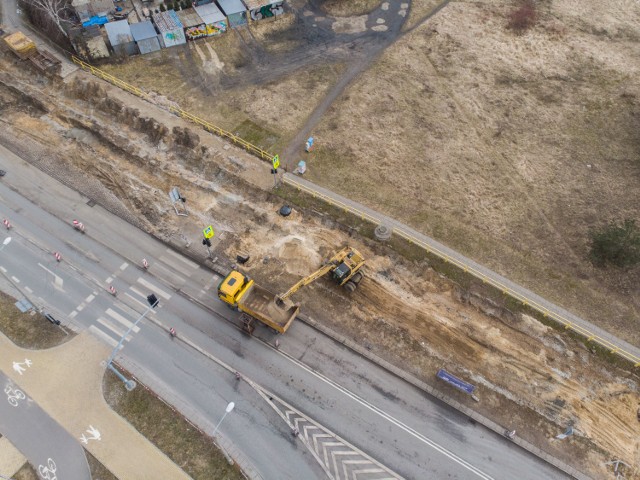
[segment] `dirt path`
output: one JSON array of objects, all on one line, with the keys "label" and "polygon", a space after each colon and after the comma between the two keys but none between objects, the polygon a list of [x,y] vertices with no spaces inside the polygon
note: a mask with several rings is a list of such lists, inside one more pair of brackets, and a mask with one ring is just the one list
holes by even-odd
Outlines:
[{"label": "dirt path", "polygon": [[[358,76],[375,62],[386,48],[404,35],[402,29],[406,15],[400,15],[403,5],[410,4],[410,1],[397,1],[383,2],[388,4],[388,10],[384,10],[380,7],[367,15],[371,20],[379,16],[383,11],[386,17],[393,20],[386,24],[389,28],[385,35],[381,37],[377,43],[370,43],[361,45],[357,59],[353,61],[337,83],[330,89],[324,98],[315,108],[305,123],[295,136],[283,150],[282,157],[286,163],[287,170],[292,171],[296,164],[295,158],[314,128],[319,124],[323,116],[336,100],[352,83]],[[432,17],[448,4],[450,0],[443,0],[417,23],[421,24]]]}]

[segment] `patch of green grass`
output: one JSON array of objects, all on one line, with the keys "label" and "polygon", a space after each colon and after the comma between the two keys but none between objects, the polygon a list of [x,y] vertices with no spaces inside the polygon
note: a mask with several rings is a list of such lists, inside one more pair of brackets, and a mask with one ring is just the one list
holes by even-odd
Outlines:
[{"label": "patch of green grass", "polygon": [[5,335],[14,343],[20,347],[31,349],[41,349],[50,348],[62,344],[74,337],[73,332],[67,332],[64,328],[54,325],[44,318],[41,314],[33,312],[22,313],[15,305],[16,300],[10,296],[0,292],[0,328]]},{"label": "patch of green grass", "polygon": [[288,185],[282,185],[274,191],[274,194],[285,200],[290,204],[302,209],[310,210],[330,218],[346,231],[355,231],[360,235],[367,238],[373,239],[376,225],[367,220],[334,205],[330,204],[319,198],[316,198]]},{"label": "patch of green grass", "polygon": [[239,468],[235,465],[230,465],[223,454],[214,444],[211,438],[198,430],[185,419],[172,410],[169,406],[151,392],[140,385],[131,392],[127,392],[122,383],[112,372],[107,371],[103,383],[103,390],[105,398],[111,407],[134,426],[139,432],[153,443],[188,474],[195,479],[212,480],[240,480],[244,478]]},{"label": "patch of green grass", "polygon": [[101,463],[92,455],[88,451],[84,450],[86,455],[88,464],[90,469],[92,478],[98,480],[118,480],[118,478],[114,475]]},{"label": "patch of green grass", "polygon": [[258,125],[249,119],[246,119],[232,130],[234,134],[240,137],[244,140],[266,151],[272,151],[274,146],[278,141],[280,137],[275,133]]},{"label": "patch of green grass", "polygon": [[26,463],[25,464],[12,478],[14,480],[39,480],[37,473],[33,467],[30,464]]}]

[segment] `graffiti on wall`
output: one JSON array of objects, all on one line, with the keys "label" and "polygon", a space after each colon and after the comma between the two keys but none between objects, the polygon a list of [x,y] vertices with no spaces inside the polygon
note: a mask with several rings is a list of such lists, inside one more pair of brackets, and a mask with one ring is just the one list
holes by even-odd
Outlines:
[{"label": "graffiti on wall", "polygon": [[185,29],[185,36],[187,40],[194,40],[200,38],[207,37],[206,30],[206,24],[199,24],[201,25],[192,26]]},{"label": "graffiti on wall", "polygon": [[227,28],[226,22],[222,21],[223,22],[217,22],[213,24],[208,24],[206,25],[207,35],[210,36],[214,36],[219,35],[225,32]]},{"label": "graffiti on wall", "polygon": [[267,5],[254,9],[250,10],[250,15],[252,20],[258,20],[273,17],[282,14],[284,11],[283,4],[282,0],[271,4]]},{"label": "graffiti on wall", "polygon": [[222,21],[211,24],[202,24],[186,28],[185,31],[185,36],[187,40],[194,40],[200,38],[219,35],[225,32],[227,28],[226,22]]}]

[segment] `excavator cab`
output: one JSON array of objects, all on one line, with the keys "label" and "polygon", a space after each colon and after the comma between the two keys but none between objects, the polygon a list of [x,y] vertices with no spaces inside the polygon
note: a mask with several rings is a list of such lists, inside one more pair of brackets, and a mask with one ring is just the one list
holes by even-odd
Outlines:
[{"label": "excavator cab", "polygon": [[338,284],[342,284],[344,280],[350,276],[351,272],[351,268],[347,264],[343,262],[333,270],[333,277]]}]

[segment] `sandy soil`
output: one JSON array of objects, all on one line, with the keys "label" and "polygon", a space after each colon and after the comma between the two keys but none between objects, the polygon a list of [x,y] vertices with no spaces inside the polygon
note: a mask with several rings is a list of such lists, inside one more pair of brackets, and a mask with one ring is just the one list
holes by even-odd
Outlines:
[{"label": "sandy soil", "polygon": [[[297,292],[292,299],[303,304],[303,312],[351,337],[431,384],[435,370],[443,366],[477,385],[481,403],[471,405],[502,424],[515,427],[523,437],[596,476],[605,476],[602,462],[619,457],[636,468],[640,467],[640,423],[634,418],[640,401],[639,376],[607,365],[581,345],[527,317],[515,315],[474,291],[463,291],[424,264],[407,262],[385,247],[344,231],[327,219],[302,210],[285,219],[276,213],[280,203],[259,188],[269,189],[271,180],[264,175],[266,167],[247,155],[200,131],[196,149],[181,148],[178,135],[167,133],[157,142],[150,142],[141,118],[153,115],[170,128],[183,125],[178,119],[107,86],[97,93],[82,82],[69,84],[66,95],[44,82],[32,85],[32,92],[24,87],[35,77],[4,60],[0,81],[21,86],[27,96],[0,85],[1,141],[8,144],[41,163],[34,150],[47,152],[46,161],[56,162],[56,171],[83,171],[98,179],[151,232],[170,240],[181,234],[198,241],[202,224],[211,220],[219,233],[216,254],[233,260],[238,252],[253,256],[246,270],[271,291],[290,284],[319,267],[323,259],[347,243],[361,250],[368,260],[367,277],[352,297],[323,279]],[[177,184],[184,185],[183,192],[190,199],[189,225],[177,221],[165,200],[167,187]],[[578,433],[563,444],[551,440],[571,422]],[[123,105],[139,110],[139,116],[127,123]],[[233,205],[236,216],[230,220],[225,213]],[[83,96],[93,99],[90,105],[81,100]],[[48,113],[41,105],[56,106]],[[470,401],[451,390],[462,402]],[[79,186],[89,183],[81,176]],[[122,120],[115,124],[113,115]]]}]

